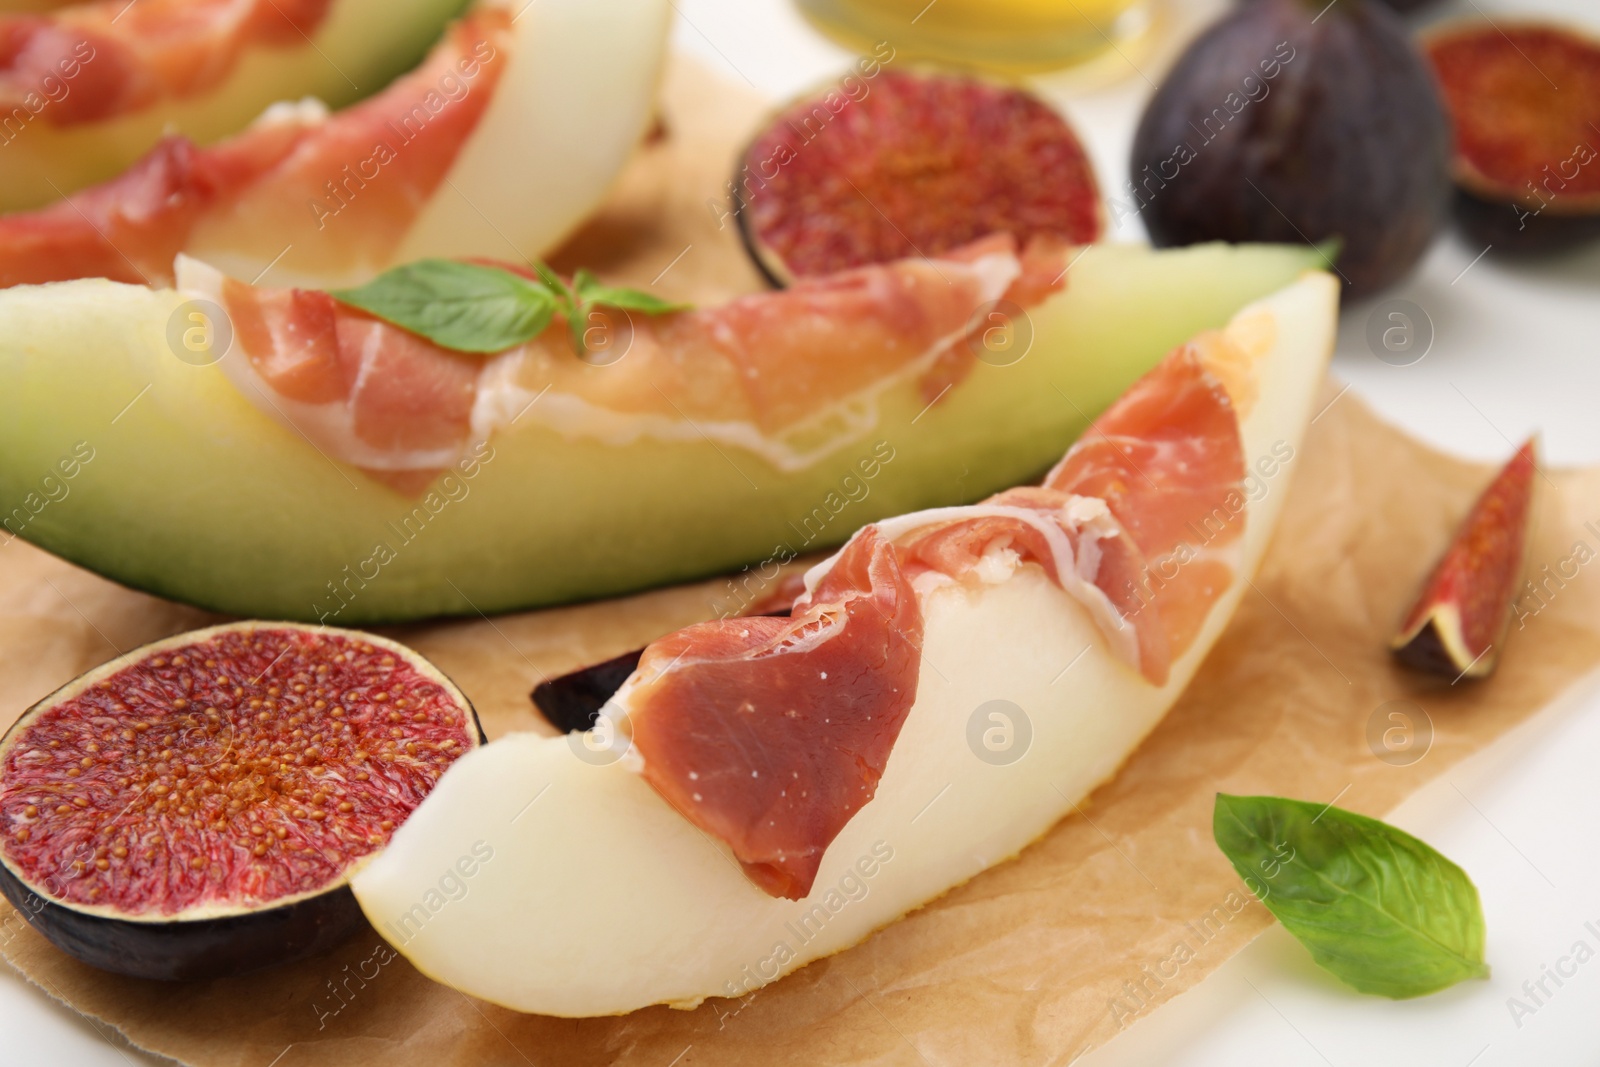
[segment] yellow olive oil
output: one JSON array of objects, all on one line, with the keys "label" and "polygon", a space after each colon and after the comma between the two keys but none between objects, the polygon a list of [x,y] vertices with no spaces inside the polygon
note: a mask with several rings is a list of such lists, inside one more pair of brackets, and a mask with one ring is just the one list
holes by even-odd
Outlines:
[{"label": "yellow olive oil", "polygon": [[1143,28],[1144,0],[931,0],[796,0],[801,10],[822,30],[849,47],[862,51],[883,40],[899,53],[1014,72],[1042,71],[1070,65],[1091,57]]}]

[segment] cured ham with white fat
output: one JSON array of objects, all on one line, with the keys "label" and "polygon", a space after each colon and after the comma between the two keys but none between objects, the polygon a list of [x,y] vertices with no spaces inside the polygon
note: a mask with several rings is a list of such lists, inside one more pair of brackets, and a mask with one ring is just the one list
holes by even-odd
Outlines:
[{"label": "cured ham with white fat", "polygon": [[[515,421],[546,424],[564,434],[621,443],[640,437],[698,440],[703,436],[752,449],[784,468],[798,467],[860,434],[847,414],[909,375],[957,382],[975,359],[965,341],[979,310],[1005,294],[1038,300],[1063,286],[1061,250],[1034,250],[1020,258],[1010,238],[997,236],[938,260],[912,259],[840,273],[790,288],[657,317],[601,312],[602,328],[625,350],[616,362],[580,358],[561,318],[525,345],[488,357],[452,352],[316,291],[249,286],[187,257],[178,261],[179,286],[224,308],[242,357],[224,361],[224,369],[247,397],[266,413],[289,423],[328,456],[358,466],[403,491],[420,488],[469,449]],[[807,450],[790,440],[832,417]]]},{"label": "cured ham with white fat", "polygon": [[1011,489],[977,505],[909,515],[860,531],[842,551],[812,572],[790,619],[738,618],[700,624],[664,638],[646,648],[633,684],[618,695],[648,782],[693,823],[727,842],[754,882],[773,895],[799,899],[810,892],[823,852],[851,816],[870,799],[916,692],[922,632],[917,596],[948,582],[976,586],[1007,578],[1021,565],[1035,566],[1088,609],[1101,629],[1107,650],[1159,687],[1231,580],[1237,552],[1190,560],[1202,576],[1162,582],[1149,560],[1189,550],[1201,525],[1215,514],[1229,516],[1211,540],[1236,547],[1244,523],[1225,510],[1229,494],[1241,496],[1244,465],[1237,414],[1224,387],[1205,365],[1206,351],[1228,343],[1218,334],[1177,350],[1103,414],[1040,486]]}]

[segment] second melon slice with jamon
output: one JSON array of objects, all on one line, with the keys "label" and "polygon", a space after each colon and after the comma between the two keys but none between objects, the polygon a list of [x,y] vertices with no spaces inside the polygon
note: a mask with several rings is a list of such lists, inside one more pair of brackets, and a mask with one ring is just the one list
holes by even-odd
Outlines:
[{"label": "second melon slice with jamon", "polygon": [[[610,1015],[664,1002],[687,1008],[710,996],[737,996],[845,947],[1020,851],[1111,776],[1177,699],[1227,625],[1272,537],[1334,343],[1338,285],[1317,271],[1243,310],[1226,329],[1183,344],[1117,400],[1039,484],[1015,487],[977,504],[904,515],[862,528],[841,552],[811,570],[791,618],[721,618],[657,640],[587,734],[506,736],[463,758],[351,885],[372,924],[424,973],[461,991],[517,1010],[564,1016]],[[493,846],[464,900],[433,906],[429,891],[474,840]]]}]

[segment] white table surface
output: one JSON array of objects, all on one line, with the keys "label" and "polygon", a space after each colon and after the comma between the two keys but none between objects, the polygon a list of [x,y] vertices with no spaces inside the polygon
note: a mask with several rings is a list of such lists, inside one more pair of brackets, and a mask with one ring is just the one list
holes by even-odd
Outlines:
[{"label": "white table surface", "polygon": [[[1391,820],[1434,844],[1464,867],[1479,887],[1487,918],[1492,976],[1422,1000],[1397,1003],[1358,996],[1319,971],[1281,926],[1270,931],[1192,990],[1076,1061],[1082,1067],[1326,1066],[1569,1067],[1600,1064],[1600,959],[1586,964],[1533,1014],[1514,1021],[1506,1001],[1583,938],[1600,949],[1584,922],[1600,923],[1600,675],[1489,750],[1455,769],[1407,802]],[[1600,463],[1600,246],[1534,264],[1506,264],[1453,234],[1438,243],[1413,278],[1384,296],[1410,300],[1424,310],[1436,334],[1424,359],[1401,368],[1376,359],[1364,338],[1373,303],[1345,310],[1334,371],[1387,417],[1442,448],[1481,459],[1505,458],[1519,439],[1538,429],[1551,464]],[[805,25],[785,0],[677,0],[676,46],[776,99],[801,91],[842,69],[849,57]],[[0,1062],[18,1067],[117,1067],[158,1063],[8,973],[0,973]],[[1057,78],[1043,87],[1063,104],[1081,131],[1107,190],[1122,185],[1134,125],[1161,67],[1160,56],[1130,52],[1102,63],[1097,89]],[[1426,16],[1539,14],[1565,17],[1600,33],[1600,11],[1591,0],[1453,0],[1433,7]],[[1178,25],[1194,24],[1222,7],[1221,0],[1171,0]],[[1141,240],[1138,220],[1129,218],[1112,237]],[[1060,1064],[1079,1051],[1061,1049]]]}]

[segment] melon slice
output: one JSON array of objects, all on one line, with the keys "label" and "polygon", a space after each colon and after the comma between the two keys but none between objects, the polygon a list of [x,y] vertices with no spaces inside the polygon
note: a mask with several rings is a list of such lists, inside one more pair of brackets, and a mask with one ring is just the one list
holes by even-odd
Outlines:
[{"label": "melon slice", "polygon": [[[746,848],[770,845],[791,798],[773,804],[743,839],[695,809],[727,785],[727,739],[679,735],[710,764],[683,775],[682,815],[659,784],[680,762],[656,737],[658,688],[683,662],[637,673],[611,703],[598,729],[555,739],[516,733],[465,757],[352,883],[372,924],[422,971],[471,995],[520,1010],[568,1017],[621,1013],[660,1002],[689,1007],[708,996],[740,996],[812,960],[834,953],[1022,849],[1113,773],[1179,695],[1229,620],[1270,539],[1334,341],[1338,285],[1318,271],[1241,311],[1223,333],[1240,360],[1207,363],[1240,414],[1232,454],[1271,488],[1225,504],[1244,517],[1222,585],[1189,588],[1179,604],[1199,604],[1198,620],[1157,682],[1112,637],[1119,623],[1145,629],[1151,620],[1131,615],[1109,620],[1045,566],[1005,550],[985,553],[969,581],[913,581],[922,634],[916,693],[869,798],[832,838],[797,900],[775,895],[794,887],[775,861],[754,872]],[[902,545],[910,534],[1025,509],[992,505],[890,519],[807,577],[815,597],[828,599],[830,579],[867,537]],[[480,839],[495,850],[464,902],[435,907],[427,891],[464,849]],[[1121,421],[1108,439],[1159,445],[1173,418],[1147,421],[1149,389],[1114,408]],[[1195,502],[1169,496],[1109,509],[1130,533],[1136,517],[1169,518]],[[1085,489],[1095,481],[1088,437],[1049,482]],[[856,659],[861,677],[843,683],[851,694],[893,680],[893,659]],[[806,770],[813,783],[829,755],[821,749],[755,755]],[[683,633],[646,651],[642,666],[674,649],[691,660],[709,653]],[[792,678],[782,698],[804,719],[815,688],[831,684]],[[1148,470],[1153,484],[1168,485],[1183,458],[1167,456]],[[791,639],[804,644],[839,622],[824,615]],[[1207,456],[1230,442],[1203,431],[1188,434]],[[1151,547],[1163,538],[1155,522],[1139,527],[1136,542]],[[986,741],[991,730],[1010,731],[1014,752]],[[773,694],[752,690],[744,694],[754,715]],[[787,625],[783,620],[739,620],[724,626]]]},{"label": "melon slice", "polygon": [[[753,565],[748,581],[784,560],[839,543],[862,522],[919,508],[970,501],[1042,473],[1102,408],[1185,336],[1224,324],[1239,307],[1289,282],[1314,260],[1303,248],[1213,246],[1165,252],[1097,245],[1072,266],[1065,289],[1031,310],[1032,348],[1008,365],[979,363],[933,405],[916,378],[894,383],[861,408],[837,445],[789,469],[704,420],[580,419],[548,393],[506,391],[501,429],[422,492],[401,493],[312,445],[257,396],[246,394],[215,359],[213,324],[181,293],[89,280],[0,291],[0,521],[8,531],[124,584],[239,615],[349,623],[510,610],[619,593]],[[630,382],[639,352],[608,366],[579,366],[599,383]]]},{"label": "melon slice", "polygon": [[603,196],[649,120],[670,9],[663,0],[544,0],[534,5],[485,0],[455,25],[417,68],[374,97],[333,115],[314,100],[275,106],[248,130],[205,149],[182,137],[168,137],[124,174],[41,210],[0,217],[0,286],[91,277],[169,285],[174,255],[183,250],[245,280],[257,280],[270,268],[274,282],[326,288],[359,283],[392,264],[426,256],[493,255],[517,260],[541,255],[583,220]]},{"label": "melon slice", "polygon": [[12,4],[7,9],[53,7],[52,13],[0,15],[0,143],[0,210],[14,210],[43,204],[122,171],[171,130],[205,144],[239,130],[275,100],[314,96],[337,108],[369,94],[415,63],[449,20],[463,8],[463,0],[183,0],[96,0],[76,5]]}]

